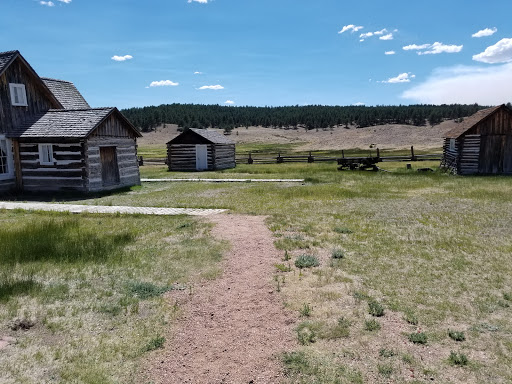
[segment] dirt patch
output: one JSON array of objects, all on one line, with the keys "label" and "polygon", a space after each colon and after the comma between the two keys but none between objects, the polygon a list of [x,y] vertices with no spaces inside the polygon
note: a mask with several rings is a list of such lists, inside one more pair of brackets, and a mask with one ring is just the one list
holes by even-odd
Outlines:
[{"label": "dirt patch", "polygon": [[296,347],[292,330],[295,318],[284,309],[282,300],[272,283],[273,265],[280,260],[274,247],[271,234],[265,225],[263,217],[231,215],[218,215],[207,217],[216,224],[212,235],[230,242],[232,247],[225,260],[221,277],[195,287],[186,299],[182,292],[176,297],[168,297],[174,303],[177,299],[182,306],[183,314],[174,328],[166,335],[167,341],[163,351],[156,352],[149,366],[149,377],[156,383],[277,383],[284,377],[278,354]]}]

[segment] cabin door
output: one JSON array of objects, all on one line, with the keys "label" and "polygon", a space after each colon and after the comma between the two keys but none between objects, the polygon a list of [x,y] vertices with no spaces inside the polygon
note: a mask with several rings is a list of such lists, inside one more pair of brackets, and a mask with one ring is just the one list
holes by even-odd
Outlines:
[{"label": "cabin door", "polygon": [[503,140],[506,136],[498,135],[481,136],[480,158],[479,165],[479,173],[484,174],[500,174],[504,172],[503,166],[504,164],[504,145]]},{"label": "cabin door", "polygon": [[208,168],[207,155],[207,145],[196,145],[196,170],[200,171],[209,169]]},{"label": "cabin door", "polygon": [[104,185],[118,184],[120,180],[117,158],[116,151],[116,147],[100,147],[100,155],[102,176],[102,180]]}]

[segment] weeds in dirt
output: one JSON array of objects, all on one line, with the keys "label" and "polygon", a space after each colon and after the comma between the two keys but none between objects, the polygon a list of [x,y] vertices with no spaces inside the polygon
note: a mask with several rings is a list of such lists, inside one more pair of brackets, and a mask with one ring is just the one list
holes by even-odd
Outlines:
[{"label": "weeds in dirt", "polygon": [[297,334],[298,342],[302,345],[308,345],[316,341],[317,333],[318,326],[310,322],[303,322],[299,324],[296,330]]},{"label": "weeds in dirt", "polygon": [[163,348],[165,342],[165,338],[161,336],[156,336],[149,341],[144,348],[144,351],[147,352],[162,348]]},{"label": "weeds in dirt", "polygon": [[378,364],[378,366],[377,366],[379,374],[387,378],[391,377],[391,376],[393,372],[393,366],[389,364]]},{"label": "weeds in dirt", "polygon": [[380,324],[377,320],[373,319],[367,319],[369,320],[365,320],[364,326],[365,330],[372,332],[373,331],[377,331],[381,329],[381,325]]},{"label": "weeds in dirt", "polygon": [[345,257],[345,253],[342,249],[338,248],[336,248],[332,250],[331,257],[334,259],[343,259]]},{"label": "weeds in dirt", "polygon": [[451,351],[450,353],[449,360],[450,364],[456,366],[463,366],[467,365],[469,361],[466,355],[462,353],[458,353]]},{"label": "weeds in dirt", "polygon": [[166,292],[172,288],[166,287],[160,287],[152,283],[148,282],[130,281],[126,285],[128,291],[133,295],[143,300],[146,299],[159,296]]},{"label": "weeds in dirt", "polygon": [[340,234],[350,234],[354,232],[350,229],[346,227],[338,226],[337,226],[333,228],[333,231]]},{"label": "weeds in dirt", "polygon": [[451,339],[458,342],[465,341],[466,339],[464,332],[460,331],[448,330],[448,334]]},{"label": "weeds in dirt", "polygon": [[383,348],[379,350],[379,356],[383,357],[388,358],[392,357],[396,355],[395,351],[394,351],[390,349]]},{"label": "weeds in dirt", "polygon": [[278,271],[283,272],[290,272],[291,270],[291,266],[289,264],[287,265],[280,263],[276,264],[274,264],[275,267]]},{"label": "weeds in dirt", "polygon": [[418,323],[418,319],[416,315],[411,310],[407,310],[404,314],[404,320],[408,323],[412,325],[417,325]]},{"label": "weeds in dirt", "polygon": [[423,344],[421,345],[427,344],[427,335],[423,332],[415,332],[408,335],[409,342],[410,341],[415,344]]},{"label": "weeds in dirt", "polygon": [[368,313],[373,316],[376,317],[382,317],[384,314],[384,307],[378,301],[374,300],[370,300],[368,303]]},{"label": "weeds in dirt", "polygon": [[300,315],[304,317],[310,317],[311,315],[312,310],[312,306],[308,303],[304,303],[300,311]]}]

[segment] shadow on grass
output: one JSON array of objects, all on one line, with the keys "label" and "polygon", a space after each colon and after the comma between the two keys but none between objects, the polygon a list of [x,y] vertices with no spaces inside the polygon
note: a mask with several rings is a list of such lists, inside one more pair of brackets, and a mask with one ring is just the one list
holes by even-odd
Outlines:
[{"label": "shadow on grass", "polygon": [[14,192],[1,194],[0,199],[4,201],[15,201],[38,202],[57,202],[80,201],[90,199],[106,197],[121,194],[140,189],[140,186],[133,186],[131,187],[124,187],[112,190],[86,193],[73,191],[51,192],[28,192],[16,193]]},{"label": "shadow on grass", "polygon": [[43,262],[61,262],[70,263],[93,262],[101,262],[114,259],[121,256],[123,247],[133,241],[135,237],[132,232],[120,230],[115,233],[102,232],[100,228],[89,228],[81,225],[77,218],[60,220],[50,219],[38,220],[27,224],[21,227],[7,228],[0,229],[0,265],[12,265],[18,263]]},{"label": "shadow on grass", "polygon": [[10,279],[6,281],[0,281],[0,303],[7,302],[10,298],[14,296],[18,296],[28,294],[37,290],[40,290],[42,286],[31,278],[15,281]]}]

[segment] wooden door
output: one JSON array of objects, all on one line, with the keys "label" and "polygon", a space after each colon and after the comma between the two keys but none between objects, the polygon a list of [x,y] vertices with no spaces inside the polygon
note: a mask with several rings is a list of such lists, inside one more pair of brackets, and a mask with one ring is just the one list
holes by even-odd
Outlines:
[{"label": "wooden door", "polygon": [[104,185],[110,185],[119,183],[120,179],[116,151],[116,147],[100,147],[100,155],[102,176],[102,180]]},{"label": "wooden door", "polygon": [[208,168],[207,149],[207,145],[196,145],[196,170],[200,171],[203,170],[207,170]]},{"label": "wooden door", "polygon": [[503,147],[503,143],[504,135],[490,135],[488,136],[481,136],[481,143],[479,159],[479,173],[484,174],[499,174],[503,173],[503,162],[504,158]]}]

